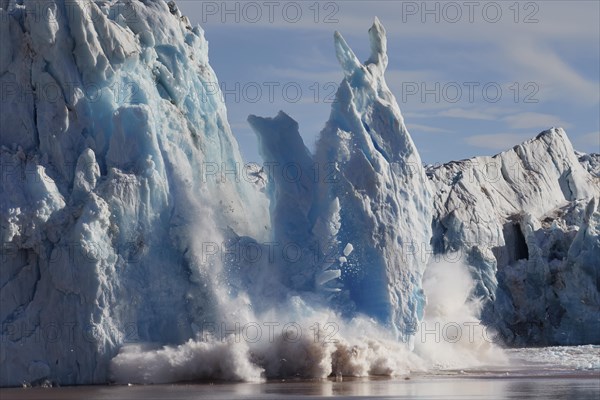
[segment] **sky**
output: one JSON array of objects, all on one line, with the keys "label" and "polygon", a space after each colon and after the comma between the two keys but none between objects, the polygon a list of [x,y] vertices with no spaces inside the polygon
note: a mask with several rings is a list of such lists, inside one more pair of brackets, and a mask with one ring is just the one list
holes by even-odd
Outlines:
[{"label": "sky", "polygon": [[600,153],[600,1],[364,1],[212,1],[178,0],[177,5],[193,24],[202,26],[209,44],[210,62],[218,77],[228,110],[229,122],[247,162],[261,162],[255,135],[246,121],[248,115],[273,116],[281,109],[298,121],[306,146],[313,151],[317,138],[329,116],[332,101],[343,74],[335,55],[332,35],[339,30],[361,61],[369,57],[368,31],[376,15],[387,29],[389,65],[385,77],[400,107],[409,131],[425,163],[435,164],[482,155],[492,155],[512,147],[550,127],[563,127],[578,151]]}]

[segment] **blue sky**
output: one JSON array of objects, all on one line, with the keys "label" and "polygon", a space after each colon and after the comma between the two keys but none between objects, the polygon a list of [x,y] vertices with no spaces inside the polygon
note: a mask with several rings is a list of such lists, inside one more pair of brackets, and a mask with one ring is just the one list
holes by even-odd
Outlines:
[{"label": "blue sky", "polygon": [[564,127],[577,150],[600,153],[600,2],[596,1],[332,1],[210,1],[180,0],[176,4],[193,23],[201,25],[209,42],[209,60],[224,88],[230,123],[247,161],[260,161],[254,134],[246,122],[247,115],[273,116],[282,109],[299,122],[301,133],[308,147],[313,149],[316,138],[328,118],[333,94],[343,76],[333,49],[333,32],[340,31],[360,59],[367,59],[369,52],[368,30],[377,15],[387,29],[389,64],[386,79],[400,106],[407,126],[425,162],[435,163],[497,153],[554,126]]}]

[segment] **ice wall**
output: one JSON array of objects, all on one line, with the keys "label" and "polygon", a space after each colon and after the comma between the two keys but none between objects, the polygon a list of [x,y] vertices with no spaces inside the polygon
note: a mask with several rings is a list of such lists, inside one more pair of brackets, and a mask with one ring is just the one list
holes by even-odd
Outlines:
[{"label": "ice wall", "polygon": [[0,272],[0,342],[0,387],[47,379],[65,384],[107,382],[107,364],[123,343],[145,341],[180,343],[193,336],[196,327],[220,314],[223,297],[216,294],[220,270],[219,259],[209,259],[203,250],[207,242],[218,243],[229,232],[261,238],[268,223],[266,199],[246,180],[223,173],[241,168],[242,160],[227,121],[215,76],[208,62],[207,43],[199,26],[192,28],[173,3],[162,1],[0,1],[0,83],[3,89],[0,118],[2,185],[0,189],[0,220],[3,251]]},{"label": "ice wall", "polygon": [[[431,193],[419,155],[405,126],[397,102],[385,83],[384,74],[388,63],[385,30],[377,18],[370,30],[371,55],[364,64],[359,61],[340,34],[336,33],[334,39],[336,54],[345,75],[334,101],[330,118],[320,136],[315,155],[311,155],[302,143],[296,122],[282,112],[272,120],[250,116],[249,121],[257,133],[265,164],[280,165],[271,171],[268,191],[270,195],[273,229],[277,236],[301,243],[303,248],[320,248],[325,258],[329,254],[337,255],[335,259],[313,265],[311,269],[291,274],[291,288],[301,289],[333,281],[335,292],[329,301],[346,315],[365,314],[393,330],[398,338],[409,341],[415,324],[422,318],[425,300],[421,287],[422,276],[427,260],[427,252],[421,251],[429,245],[431,213]],[[288,163],[300,167],[302,178],[291,183],[285,176]]]},{"label": "ice wall", "polygon": [[598,199],[600,195],[600,179],[594,172],[594,156],[583,155],[577,156],[565,132],[558,127],[541,133],[535,138],[493,157],[478,157],[427,169],[435,189],[432,245],[438,254],[457,250],[473,268],[472,272],[478,282],[476,294],[486,299],[483,320],[498,329],[503,339],[509,344],[530,345],[600,343],[600,319],[600,283],[598,279],[600,260],[600,237],[598,233]]}]

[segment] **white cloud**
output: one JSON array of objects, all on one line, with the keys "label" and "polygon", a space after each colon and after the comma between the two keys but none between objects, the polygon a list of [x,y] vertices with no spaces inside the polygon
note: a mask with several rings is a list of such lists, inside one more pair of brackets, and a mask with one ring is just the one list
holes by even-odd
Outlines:
[{"label": "white cloud", "polygon": [[422,132],[433,133],[447,133],[451,132],[450,130],[442,128],[427,125],[419,124],[408,123],[407,126],[408,129],[411,134]]},{"label": "white cloud", "polygon": [[290,82],[299,82],[301,81],[322,83],[329,82],[333,82],[337,83],[341,82],[344,76],[341,68],[333,70],[324,70],[318,71],[295,68],[280,68],[271,66],[263,69],[264,75],[270,77],[274,81],[278,80],[274,78],[283,78]]},{"label": "white cloud", "polygon": [[476,147],[500,151],[509,149],[516,145],[532,137],[531,135],[510,133],[498,133],[496,134],[485,134],[469,136],[465,138],[465,142],[470,145]]},{"label": "white cloud", "polygon": [[452,108],[440,112],[436,115],[439,117],[461,118],[464,119],[489,120],[493,120],[497,119],[497,115],[492,113],[473,109],[456,108]]},{"label": "white cloud", "polygon": [[595,131],[597,132],[592,132],[585,134],[577,136],[573,139],[574,144],[574,148],[583,150],[587,152],[596,152],[596,153],[600,152],[600,131]]},{"label": "white cloud", "polygon": [[572,125],[553,115],[533,112],[526,112],[504,117],[504,121],[508,124],[510,128],[517,129],[539,129],[544,130],[553,127],[562,127],[566,129],[572,126]]},{"label": "white cloud", "polygon": [[[391,89],[396,93],[400,94],[404,85],[417,83],[419,85],[423,82],[432,82],[439,81],[441,77],[441,73],[432,69],[404,70],[404,69],[393,68],[395,69],[388,69],[385,74],[386,81]],[[416,97],[420,97],[420,95]]]},{"label": "white cloud", "polygon": [[[440,111],[434,110],[430,112],[410,112],[404,113],[405,116],[411,118],[449,118],[473,120],[499,121],[505,118],[505,115],[518,112],[518,110],[513,107],[480,107],[476,104],[474,104],[468,108],[463,108],[457,107],[444,109]],[[419,107],[420,110],[428,107]]]},{"label": "white cloud", "polygon": [[538,95],[540,99],[551,99],[558,100],[567,97],[573,102],[585,104],[596,104],[600,102],[600,94],[598,90],[599,82],[587,79],[582,76],[550,47],[531,39],[524,39],[504,44],[505,52],[521,71],[523,76],[534,77],[540,89]]}]

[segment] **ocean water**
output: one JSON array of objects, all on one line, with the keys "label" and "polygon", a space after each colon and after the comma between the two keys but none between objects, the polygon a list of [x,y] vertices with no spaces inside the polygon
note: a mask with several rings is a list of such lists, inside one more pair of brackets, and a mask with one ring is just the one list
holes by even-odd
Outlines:
[{"label": "ocean water", "polygon": [[496,366],[467,370],[442,370],[415,373],[405,376],[390,378],[377,377],[363,378],[331,378],[323,380],[275,380],[262,383],[239,383],[205,382],[163,385],[130,385],[0,389],[0,400],[68,400],[75,399],[98,400],[140,400],[259,399],[317,399],[334,397],[342,399],[372,398],[385,399],[517,399],[600,400],[600,346],[579,346],[574,347],[556,347],[506,350],[511,365]]},{"label": "ocean water", "polygon": [[316,381],[281,381],[255,384],[251,383],[155,385],[141,386],[106,386],[53,388],[5,389],[0,391],[0,399],[5,400],[46,400],[50,399],[63,400],[77,399],[96,400],[152,400],[156,399],[183,400],[214,399],[295,399],[308,398],[317,399],[335,397],[343,399],[360,398],[403,399],[561,399],[596,400],[600,398],[600,381],[597,375],[587,374],[540,377],[523,376],[513,377],[490,374],[486,376],[420,376],[407,379],[344,379],[341,383],[334,380]]}]

